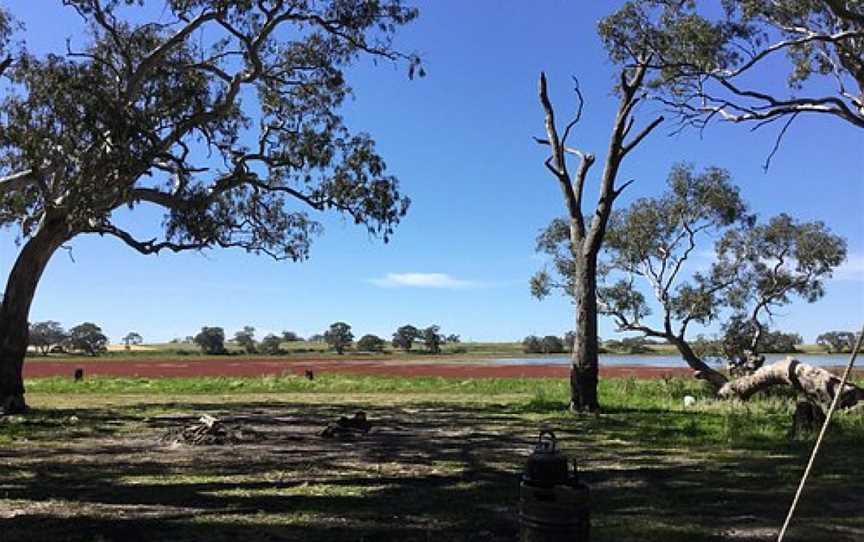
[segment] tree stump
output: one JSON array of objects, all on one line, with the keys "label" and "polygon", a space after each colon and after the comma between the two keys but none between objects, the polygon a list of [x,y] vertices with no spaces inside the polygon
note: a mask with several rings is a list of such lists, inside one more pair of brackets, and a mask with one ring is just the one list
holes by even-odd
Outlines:
[{"label": "tree stump", "polygon": [[791,437],[793,438],[815,434],[819,432],[826,419],[825,414],[819,406],[809,401],[798,401],[793,416],[793,424],[791,432]]}]

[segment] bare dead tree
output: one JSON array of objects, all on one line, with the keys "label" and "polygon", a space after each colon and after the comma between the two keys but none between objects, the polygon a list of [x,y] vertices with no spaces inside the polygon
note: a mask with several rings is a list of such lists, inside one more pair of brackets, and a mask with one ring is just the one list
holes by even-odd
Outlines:
[{"label": "bare dead tree", "polygon": [[[597,411],[600,407],[597,394],[599,359],[599,348],[597,334],[597,260],[615,200],[633,180],[617,185],[617,179],[620,166],[625,157],[635,148],[664,120],[660,115],[636,133],[631,133],[634,126],[634,109],[641,100],[641,94],[650,59],[646,60],[632,69],[622,69],[618,90],[619,100],[600,181],[599,199],[590,222],[586,222],[582,202],[586,180],[595,160],[594,154],[569,145],[568,140],[581,119],[584,100],[577,83],[576,89],[577,105],[576,114],[559,136],[553,107],[549,99],[545,74],[541,73],[539,81],[539,98],[545,114],[546,138],[537,139],[538,143],[549,146],[551,154],[544,164],[561,188],[569,221],[570,248],[573,256],[572,278],[574,286],[575,324],[575,338],[572,348],[570,386],[571,392],[570,411]],[[568,155],[578,158],[576,170],[571,173],[568,167]]]}]

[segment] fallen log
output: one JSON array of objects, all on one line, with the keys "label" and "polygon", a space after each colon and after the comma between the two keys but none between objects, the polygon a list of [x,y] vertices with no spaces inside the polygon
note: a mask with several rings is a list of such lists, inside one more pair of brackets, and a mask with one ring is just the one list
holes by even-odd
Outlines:
[{"label": "fallen log", "polygon": [[203,445],[220,445],[243,444],[260,440],[260,435],[250,429],[235,425],[230,425],[215,417],[205,414],[199,418],[198,422],[177,430],[171,430],[159,440],[172,445],[181,444],[196,446]]},{"label": "fallen log", "polygon": [[718,397],[724,399],[737,399],[746,400],[757,393],[778,385],[788,385],[811,402],[827,404],[832,401],[836,393],[840,393],[838,407],[846,409],[864,401],[864,390],[853,384],[847,383],[842,390],[838,389],[841,383],[841,379],[825,369],[803,363],[791,357],[762,367],[751,374],[728,381],[720,387],[717,393]]}]

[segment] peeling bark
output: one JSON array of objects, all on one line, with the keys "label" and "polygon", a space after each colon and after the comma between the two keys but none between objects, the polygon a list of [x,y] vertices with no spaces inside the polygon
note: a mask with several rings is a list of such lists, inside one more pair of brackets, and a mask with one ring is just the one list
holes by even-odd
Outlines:
[{"label": "peeling bark", "polygon": [[812,402],[819,403],[830,403],[839,391],[841,394],[838,406],[843,409],[852,407],[864,400],[864,390],[848,382],[842,391],[837,390],[842,380],[825,369],[805,364],[791,357],[760,368],[752,374],[727,382],[718,390],[718,397],[724,399],[736,399],[746,400],[757,393],[778,385],[789,386]]}]

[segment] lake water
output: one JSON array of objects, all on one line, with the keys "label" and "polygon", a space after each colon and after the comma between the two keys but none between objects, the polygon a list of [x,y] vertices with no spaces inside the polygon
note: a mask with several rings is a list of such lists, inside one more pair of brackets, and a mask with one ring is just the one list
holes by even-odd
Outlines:
[{"label": "lake water", "polygon": [[[628,355],[600,354],[600,366],[614,366],[627,365],[665,367],[686,367],[686,364],[681,357],[669,355]],[[565,365],[570,363],[569,356],[563,355],[559,356],[553,356],[522,358],[507,358],[491,359],[484,362],[493,365]],[[845,366],[848,362],[849,354],[827,354],[823,355],[801,354],[796,354],[792,356],[804,363],[812,365],[825,367],[836,366]],[[783,359],[788,355],[782,354],[766,354],[766,364]]]}]

